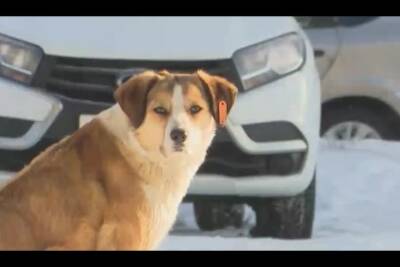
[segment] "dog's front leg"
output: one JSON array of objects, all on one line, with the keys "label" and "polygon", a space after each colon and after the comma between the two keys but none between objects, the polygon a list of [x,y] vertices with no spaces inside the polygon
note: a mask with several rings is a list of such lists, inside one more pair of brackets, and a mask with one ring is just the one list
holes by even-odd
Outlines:
[{"label": "dog's front leg", "polygon": [[65,241],[57,244],[52,244],[45,248],[45,250],[95,250],[96,246],[96,233],[95,229],[86,223],[81,223],[74,232],[67,236]]},{"label": "dog's front leg", "polygon": [[143,236],[140,232],[140,229],[129,223],[113,222],[115,223],[106,223],[101,227],[97,241],[97,250],[149,250],[147,239],[142,237]]}]

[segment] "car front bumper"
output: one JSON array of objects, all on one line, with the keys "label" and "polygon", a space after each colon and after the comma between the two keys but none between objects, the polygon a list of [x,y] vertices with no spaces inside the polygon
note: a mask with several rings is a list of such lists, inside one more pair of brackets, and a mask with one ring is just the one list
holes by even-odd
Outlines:
[{"label": "car front bumper", "polygon": [[[299,71],[282,79],[251,91],[239,94],[237,102],[232,110],[226,129],[233,144],[243,152],[249,156],[265,157],[275,155],[288,155],[292,153],[303,153],[304,157],[301,168],[296,171],[283,174],[274,173],[267,169],[264,173],[239,176],[235,177],[221,173],[202,173],[201,169],[190,185],[188,197],[204,196],[233,197],[268,197],[291,196],[301,193],[307,188],[314,176],[316,166],[320,125],[320,81],[312,58],[307,58],[308,63]],[[287,123],[294,126],[299,135],[289,135],[277,132],[275,137],[271,136],[264,139],[251,138],[245,127],[252,125],[256,134],[258,125],[262,126],[266,122]],[[260,126],[258,136],[268,136],[273,127],[268,130]],[[220,151],[223,159],[224,151]],[[279,164],[278,160],[271,164]]]}]

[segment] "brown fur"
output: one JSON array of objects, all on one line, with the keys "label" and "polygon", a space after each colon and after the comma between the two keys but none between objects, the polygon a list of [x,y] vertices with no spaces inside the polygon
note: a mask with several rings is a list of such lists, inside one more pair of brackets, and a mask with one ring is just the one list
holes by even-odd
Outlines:
[{"label": "brown fur", "polygon": [[96,119],[71,137],[52,147],[43,153],[12,182],[3,189],[0,194],[0,249],[50,249],[54,248],[75,249],[146,249],[146,227],[150,225],[146,220],[149,211],[138,181],[141,177],[135,177],[136,172],[123,154],[124,147],[116,142]]}]

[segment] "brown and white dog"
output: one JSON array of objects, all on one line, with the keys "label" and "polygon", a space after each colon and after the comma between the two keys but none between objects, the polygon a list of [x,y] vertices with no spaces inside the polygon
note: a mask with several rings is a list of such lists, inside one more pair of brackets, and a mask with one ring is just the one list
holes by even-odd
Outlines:
[{"label": "brown and white dog", "polygon": [[159,72],[147,71],[133,77],[118,88],[115,93],[117,104],[99,114],[89,123],[40,154],[0,191],[0,250],[10,249],[23,250],[61,249],[78,250],[141,250],[156,249],[174,223],[179,205],[187,191],[190,181],[204,160],[218,124],[222,125],[236,99],[237,91],[235,86],[223,78],[200,71],[190,74],[175,74],[164,71]]}]

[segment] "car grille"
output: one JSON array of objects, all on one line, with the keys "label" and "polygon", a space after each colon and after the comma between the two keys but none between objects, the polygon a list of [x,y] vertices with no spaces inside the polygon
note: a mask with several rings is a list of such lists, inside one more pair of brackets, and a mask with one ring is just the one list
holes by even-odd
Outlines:
[{"label": "car grille", "polygon": [[45,89],[50,92],[72,98],[113,103],[113,92],[116,88],[116,81],[119,74],[123,71],[127,69],[143,68],[157,70],[165,69],[169,71],[186,72],[192,72],[198,69],[202,69],[212,74],[224,77],[238,85],[240,84],[237,73],[231,59],[207,61],[146,61],[124,60],[94,59],[53,56],[47,55],[40,67],[38,74],[34,81],[34,85]]}]

